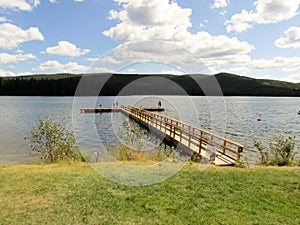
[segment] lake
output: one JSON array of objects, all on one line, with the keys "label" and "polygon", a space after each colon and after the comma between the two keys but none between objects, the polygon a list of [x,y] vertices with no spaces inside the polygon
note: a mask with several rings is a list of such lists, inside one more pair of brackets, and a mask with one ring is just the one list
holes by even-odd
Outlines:
[{"label": "lake", "polygon": [[[30,153],[29,145],[23,138],[30,136],[30,129],[38,124],[38,119],[47,116],[63,124],[69,129],[73,129],[80,147],[93,151],[113,145],[120,141],[120,134],[125,116],[119,113],[95,114],[80,114],[80,107],[96,107],[100,105],[110,107],[117,101],[119,105],[152,106],[157,106],[157,102],[161,101],[166,110],[162,114],[175,118],[221,135],[245,145],[245,149],[243,155],[245,160],[251,164],[256,162],[258,156],[252,142],[256,138],[262,139],[266,144],[276,135],[282,134],[296,137],[297,158],[299,157],[300,131],[300,117],[297,113],[300,108],[300,98],[260,97],[204,97],[168,96],[92,97],[23,97],[1,96],[0,101],[1,124],[0,137],[0,164],[25,163],[32,162],[36,160]],[[160,141],[150,137],[149,144],[159,145]],[[260,117],[263,121],[256,121]]]}]

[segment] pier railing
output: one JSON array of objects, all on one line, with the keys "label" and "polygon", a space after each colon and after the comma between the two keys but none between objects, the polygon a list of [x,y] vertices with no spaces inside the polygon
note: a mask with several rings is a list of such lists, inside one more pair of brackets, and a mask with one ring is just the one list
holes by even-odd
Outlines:
[{"label": "pier railing", "polygon": [[157,113],[150,112],[134,107],[129,107],[121,106],[122,110],[127,114],[134,119],[139,121],[145,125],[147,125],[149,129],[154,128],[159,131],[171,138],[179,142],[186,147],[191,150],[195,153],[203,155],[209,158],[214,152],[216,155],[216,157],[220,157],[225,162],[229,164],[233,164],[240,160],[241,154],[240,154],[243,150],[244,146],[243,145],[208,131],[183,122]]}]

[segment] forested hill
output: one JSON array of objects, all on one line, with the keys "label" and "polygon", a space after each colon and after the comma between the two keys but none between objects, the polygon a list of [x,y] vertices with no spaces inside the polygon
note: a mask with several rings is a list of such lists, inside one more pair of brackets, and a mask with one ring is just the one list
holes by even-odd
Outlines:
[{"label": "forested hill", "polygon": [[196,74],[179,76],[173,75],[148,75],[126,74],[86,74],[82,75],[66,74],[42,75],[38,75],[15,77],[0,77],[0,95],[25,96],[72,96],[77,95],[90,96],[101,95],[105,96],[124,95],[192,95],[196,96],[205,95],[245,96],[300,96],[300,83],[293,83],[271,80],[256,79],[225,73],[220,73],[213,76]]}]

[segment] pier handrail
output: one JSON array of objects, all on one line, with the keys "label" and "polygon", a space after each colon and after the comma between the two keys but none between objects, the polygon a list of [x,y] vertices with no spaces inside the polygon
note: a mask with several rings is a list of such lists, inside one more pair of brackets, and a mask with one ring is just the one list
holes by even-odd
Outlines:
[{"label": "pier handrail", "polygon": [[175,137],[179,135],[180,140],[184,139],[184,140],[188,141],[188,147],[193,144],[199,147],[199,154],[204,147],[203,146],[209,147],[215,146],[217,152],[228,157],[233,160],[239,160],[241,155],[239,154],[243,151],[244,145],[241,144],[221,136],[213,133],[204,129],[197,127],[167,116],[152,112],[149,112],[145,110],[134,107],[129,107],[121,106],[121,108],[131,115],[161,130],[163,130],[171,136]]}]

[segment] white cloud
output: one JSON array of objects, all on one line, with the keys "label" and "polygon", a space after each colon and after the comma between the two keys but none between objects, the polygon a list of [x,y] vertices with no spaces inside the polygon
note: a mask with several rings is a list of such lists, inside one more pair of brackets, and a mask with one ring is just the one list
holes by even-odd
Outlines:
[{"label": "white cloud", "polygon": [[159,73],[162,74],[168,74],[178,75],[182,75],[186,74],[182,71],[174,69],[170,70],[163,70]]},{"label": "white cloud", "polygon": [[238,32],[242,32],[252,28],[254,24],[267,24],[276,23],[293,18],[297,14],[297,10],[300,4],[300,0],[258,0],[254,3],[255,7],[255,11],[246,11],[244,8],[241,13],[236,14],[231,17],[231,19],[226,21],[225,23],[227,31],[228,32],[234,31]]},{"label": "white cloud", "polygon": [[17,10],[28,11],[32,11],[33,9],[34,8],[40,5],[40,0],[33,0],[29,1],[23,0],[0,0],[0,8],[9,9]]},{"label": "white cloud", "polygon": [[247,75],[251,70],[247,67],[234,67],[224,70],[227,72],[236,74],[241,75]]},{"label": "white cloud", "polygon": [[[33,6],[36,7],[40,5],[40,0],[33,0]],[[50,0],[50,1],[51,1],[52,0]]]},{"label": "white cloud", "polygon": [[22,54],[20,53],[24,53],[24,51],[20,49],[17,49],[16,52],[17,53]]},{"label": "white cloud", "polygon": [[272,59],[263,59],[265,58],[260,59],[256,59],[252,61],[252,64],[256,69],[261,70],[272,68],[276,68],[286,72],[289,71],[295,71],[300,69],[299,64],[300,66],[300,57],[289,57],[291,58],[283,57],[275,57]]},{"label": "white cloud", "polygon": [[89,68],[86,66],[80,65],[75,62],[70,62],[66,64],[62,64],[55,60],[51,60],[40,64],[37,68],[33,68],[34,71],[38,71],[53,72],[66,72],[71,73],[84,72],[88,70]]},{"label": "white cloud", "polygon": [[89,73],[117,73],[117,72],[116,70],[104,67],[92,67],[94,68],[90,68],[88,72]]},{"label": "white cloud", "polygon": [[[41,4],[41,0],[0,0],[0,8],[7,9],[17,10],[26,11],[31,11],[35,8],[36,8]],[[49,0],[50,3],[55,3],[58,1],[56,0]],[[79,1],[84,1],[82,0],[76,0]]]},{"label": "white cloud", "polygon": [[218,60],[222,59],[222,63],[227,59],[233,62],[247,58],[247,54],[255,48],[248,43],[239,41],[237,38],[230,38],[224,35],[214,36],[206,32],[199,32],[195,34],[188,31],[191,26],[190,18],[191,14],[191,9],[183,9],[175,2],[170,2],[167,0],[133,0],[129,1],[123,0],[116,0],[123,8],[119,11],[111,10],[109,18],[116,19],[120,21],[117,25],[103,32],[103,34],[121,43],[114,51],[115,57],[124,60],[134,61],[149,60],[159,61],[179,65],[192,63],[196,64],[207,62],[214,63],[214,60]]},{"label": "white cloud", "polygon": [[90,61],[91,62],[100,62],[114,64],[118,64],[121,62],[119,61],[114,58],[110,56],[106,56],[108,57],[98,58],[87,58],[86,60]]},{"label": "white cloud", "polygon": [[220,15],[225,16],[227,14],[227,10],[223,10],[219,12]]},{"label": "white cloud", "polygon": [[114,70],[102,67],[95,67],[91,68],[87,66],[81,65],[80,65],[76,62],[71,62],[64,64],[61,63],[55,60],[51,60],[40,64],[37,68],[33,68],[33,71],[36,71],[48,73],[59,73],[63,72],[68,73],[103,73],[105,72],[112,73],[116,72]]},{"label": "white cloud", "polygon": [[203,69],[201,72],[203,74],[213,75],[218,73],[221,71],[217,70],[214,66],[210,66],[208,67]]},{"label": "white cloud", "polygon": [[76,2],[84,2],[86,0],[73,0]]},{"label": "white cloud", "polygon": [[300,83],[300,72],[297,74],[290,75],[283,77],[283,79],[281,80],[295,83]]},{"label": "white cloud", "polygon": [[2,64],[15,63],[21,61],[25,61],[31,59],[35,59],[36,57],[34,55],[30,54],[21,54],[13,55],[5,53],[0,53],[0,65]]},{"label": "white cloud", "polygon": [[18,47],[18,45],[24,42],[35,40],[40,40],[40,41],[44,40],[44,37],[37,27],[30,27],[29,29],[25,30],[15,25],[8,23],[3,23],[5,24],[0,24],[0,48],[5,49],[12,49]]},{"label": "white cloud", "polygon": [[[106,31],[104,31],[104,34],[118,41],[136,41],[147,40],[151,34],[152,39],[155,35],[157,40],[164,39],[166,34],[173,35],[188,27],[191,27],[191,23],[189,17],[191,14],[191,9],[182,9],[174,2],[170,4],[168,0],[131,0],[131,1],[123,5],[123,10],[119,12],[114,10],[110,11],[110,15],[109,19],[118,19],[122,22]],[[122,0],[115,0],[119,3],[122,3]],[[170,41],[172,38],[170,35],[169,37]]]},{"label": "white cloud", "polygon": [[296,27],[294,26],[292,27],[291,27],[284,32],[286,36],[287,37],[284,37],[280,38],[275,41],[275,45],[280,48],[300,48],[300,27]]},{"label": "white cloud", "polygon": [[128,73],[136,73],[137,71],[137,69],[133,68],[129,68],[125,71]]},{"label": "white cloud", "polygon": [[77,47],[73,44],[67,41],[60,41],[57,46],[49,47],[46,49],[46,53],[52,55],[60,55],[65,56],[78,57],[81,55],[87,54],[87,53],[91,51],[88,49],[81,49]]},{"label": "white cloud", "polygon": [[0,77],[11,76],[16,76],[16,74],[10,71],[7,71],[0,69]]},{"label": "white cloud", "polygon": [[212,6],[212,8],[222,8],[227,7],[230,2],[229,0],[215,0]]}]

